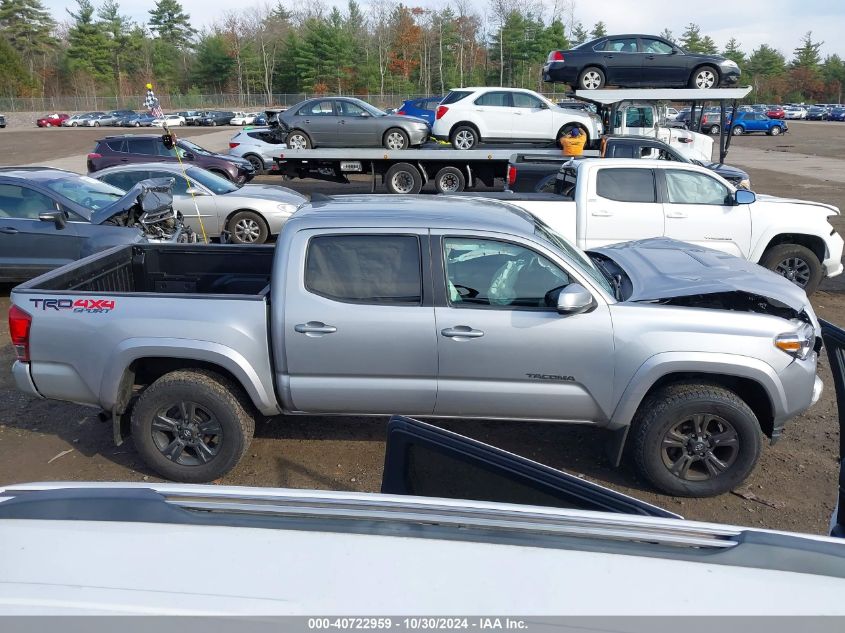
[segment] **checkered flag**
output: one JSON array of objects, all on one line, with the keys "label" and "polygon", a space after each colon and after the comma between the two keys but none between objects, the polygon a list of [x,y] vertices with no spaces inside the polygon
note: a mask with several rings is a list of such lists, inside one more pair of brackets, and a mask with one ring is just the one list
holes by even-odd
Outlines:
[{"label": "checkered flag", "polygon": [[146,96],[144,100],[144,105],[153,117],[159,118],[163,118],[163,112],[160,106],[159,101],[151,87],[147,89]]}]

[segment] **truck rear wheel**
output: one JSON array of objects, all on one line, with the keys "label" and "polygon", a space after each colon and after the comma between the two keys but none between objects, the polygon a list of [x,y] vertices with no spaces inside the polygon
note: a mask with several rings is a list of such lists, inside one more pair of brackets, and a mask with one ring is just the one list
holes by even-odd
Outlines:
[{"label": "truck rear wheel", "polygon": [[634,458],[639,474],[661,491],[671,495],[697,497],[715,496],[729,491],[744,481],[752,471],[761,453],[761,433],[759,423],[753,411],[732,391],[713,384],[674,384],[661,389],[644,400],[633,423],[632,436]]},{"label": "truck rear wheel", "polygon": [[434,181],[435,187],[438,193],[445,194],[457,193],[464,191],[466,184],[466,178],[459,168],[448,166],[439,170],[436,175]]},{"label": "truck rear wheel", "polygon": [[807,247],[795,244],[780,244],[766,251],[760,261],[760,265],[771,270],[793,282],[800,287],[809,295],[816,291],[823,277],[824,272],[821,263],[816,255]]},{"label": "truck rear wheel", "polygon": [[208,482],[222,477],[238,464],[251,442],[254,432],[254,420],[251,414],[251,405],[239,385],[212,371],[198,369],[194,370],[179,370],[166,374],[157,380],[142,393],[132,411],[131,432],[135,446],[147,465],[163,477],[177,482],[196,483]]},{"label": "truck rear wheel", "polygon": [[411,164],[402,162],[391,166],[386,173],[384,180],[386,187],[391,194],[418,194],[422,188],[422,177],[418,169]]}]

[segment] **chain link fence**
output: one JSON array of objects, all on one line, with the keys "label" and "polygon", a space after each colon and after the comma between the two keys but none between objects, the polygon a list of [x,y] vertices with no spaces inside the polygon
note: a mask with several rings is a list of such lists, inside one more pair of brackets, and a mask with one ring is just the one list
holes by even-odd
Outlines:
[{"label": "chain link fence", "polygon": [[[268,108],[282,108],[291,106],[306,99],[319,96],[338,96],[334,95],[307,93],[285,93],[273,94],[269,102],[266,94],[233,94],[179,95],[158,94],[163,110],[204,110],[213,109],[236,110],[262,110]],[[124,109],[144,110],[142,103],[144,95],[126,97],[72,96],[33,98],[16,98],[0,97],[0,112],[63,112],[70,113]],[[406,100],[429,97],[425,94],[394,93],[392,94],[366,94],[350,95],[364,100],[378,107],[385,108],[397,108]],[[563,92],[544,94],[552,100],[563,98]]]}]

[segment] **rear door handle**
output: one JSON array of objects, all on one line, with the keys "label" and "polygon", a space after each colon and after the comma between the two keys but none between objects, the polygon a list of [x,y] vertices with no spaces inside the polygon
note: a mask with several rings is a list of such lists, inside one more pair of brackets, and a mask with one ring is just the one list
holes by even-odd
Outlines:
[{"label": "rear door handle", "polygon": [[305,334],[311,336],[316,336],[334,333],[338,330],[335,326],[327,325],[325,323],[317,321],[310,321],[303,324],[297,324],[294,328],[296,332]]},{"label": "rear door handle", "polygon": [[608,211],[603,210],[601,211],[595,211],[591,212],[591,215],[595,217],[609,217],[613,216],[613,213]]},{"label": "rear door handle", "polygon": [[445,337],[459,339],[479,338],[484,336],[484,332],[479,330],[475,330],[468,326],[461,325],[450,328],[441,329],[441,334]]},{"label": "rear door handle", "polygon": [[305,119],[305,121],[304,121],[306,124],[310,124],[310,119]]},{"label": "rear door handle", "polygon": [[674,218],[679,219],[688,218],[688,214],[684,212],[678,211],[674,211],[672,212],[668,212],[666,215],[667,218]]},{"label": "rear door handle", "polygon": [[16,234],[19,232],[18,229],[11,227],[2,227],[4,228],[0,228],[0,233],[7,234]]}]

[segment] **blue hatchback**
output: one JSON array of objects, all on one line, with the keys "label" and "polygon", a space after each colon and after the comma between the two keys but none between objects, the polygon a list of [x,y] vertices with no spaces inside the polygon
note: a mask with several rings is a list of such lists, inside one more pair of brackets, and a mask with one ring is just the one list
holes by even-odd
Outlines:
[{"label": "blue hatchback", "polygon": [[404,101],[398,110],[397,114],[417,117],[426,120],[433,127],[435,120],[435,112],[437,107],[444,97],[440,96],[432,96],[432,97],[413,99]]},{"label": "blue hatchback", "polygon": [[784,120],[770,118],[765,114],[757,112],[737,112],[735,121],[728,120],[726,124],[726,131],[730,131],[733,135],[740,135],[753,132],[764,132],[769,135],[778,135],[789,130]]},{"label": "blue hatchback", "polygon": [[830,112],[828,116],[828,120],[835,121],[845,121],[845,108],[841,107],[836,107],[838,108],[833,108]]}]

